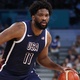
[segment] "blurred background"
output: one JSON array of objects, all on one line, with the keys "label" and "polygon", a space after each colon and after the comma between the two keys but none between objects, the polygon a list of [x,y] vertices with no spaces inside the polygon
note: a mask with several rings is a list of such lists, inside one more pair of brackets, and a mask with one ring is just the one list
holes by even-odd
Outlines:
[{"label": "blurred background", "polygon": [[[68,66],[73,68],[79,72],[80,74],[80,0],[48,0],[46,1],[50,2],[53,8],[52,14],[50,18],[49,24],[47,29],[49,29],[47,30],[51,33],[52,39],[53,39],[51,44],[49,48],[49,55],[52,60],[59,64],[63,66]],[[29,11],[29,6],[36,0],[6,0],[8,1],[4,0],[0,0],[0,32],[1,32],[15,22],[29,20],[27,19],[31,19]],[[59,74],[58,72],[46,69],[44,67],[40,66],[36,63],[35,62],[36,66],[36,71],[39,75],[41,79],[42,80],[58,80],[58,76]],[[5,49],[6,43],[5,43],[1,45],[0,46],[0,57],[3,54]],[[60,37],[58,38],[60,39],[56,39],[56,36]]]}]

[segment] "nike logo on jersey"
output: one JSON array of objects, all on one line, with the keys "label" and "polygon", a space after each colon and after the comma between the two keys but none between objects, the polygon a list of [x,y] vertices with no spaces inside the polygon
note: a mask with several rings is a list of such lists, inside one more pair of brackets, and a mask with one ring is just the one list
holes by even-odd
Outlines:
[{"label": "nike logo on jersey", "polygon": [[26,36],[31,37],[33,36],[28,34],[28,35]]}]

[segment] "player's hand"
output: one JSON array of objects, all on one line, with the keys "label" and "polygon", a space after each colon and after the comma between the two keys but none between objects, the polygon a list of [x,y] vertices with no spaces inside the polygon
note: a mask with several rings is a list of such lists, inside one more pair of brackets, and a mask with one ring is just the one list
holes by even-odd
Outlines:
[{"label": "player's hand", "polygon": [[0,69],[3,64],[5,59],[0,58]]},{"label": "player's hand", "polygon": [[64,71],[70,70],[78,74],[78,72],[72,68],[68,67],[64,68]]},{"label": "player's hand", "polygon": [[4,59],[0,58],[0,63],[4,61]]}]

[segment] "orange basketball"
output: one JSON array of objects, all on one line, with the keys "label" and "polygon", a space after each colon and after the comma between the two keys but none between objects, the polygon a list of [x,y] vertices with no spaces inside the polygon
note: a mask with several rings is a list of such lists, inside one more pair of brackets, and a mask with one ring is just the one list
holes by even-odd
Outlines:
[{"label": "orange basketball", "polygon": [[60,75],[58,79],[59,80],[80,80],[78,74],[70,70],[68,70],[60,74]]}]

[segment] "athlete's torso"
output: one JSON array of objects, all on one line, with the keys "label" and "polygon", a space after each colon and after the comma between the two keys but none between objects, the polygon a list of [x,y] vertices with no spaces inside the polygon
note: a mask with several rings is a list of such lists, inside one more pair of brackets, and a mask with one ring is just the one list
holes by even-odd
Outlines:
[{"label": "athlete's torso", "polygon": [[32,70],[34,66],[34,62],[35,62],[37,57],[41,51],[42,51],[46,44],[47,36],[46,38],[47,34],[47,32],[48,31],[44,30],[43,31],[39,36],[35,36],[31,28],[30,21],[27,21],[22,23],[26,24],[25,25],[25,31],[23,36],[19,41],[15,41],[15,39],[12,40],[8,42],[6,47],[5,52],[3,57],[6,59],[5,62],[3,69],[10,71],[13,73],[18,74],[27,74]]}]

